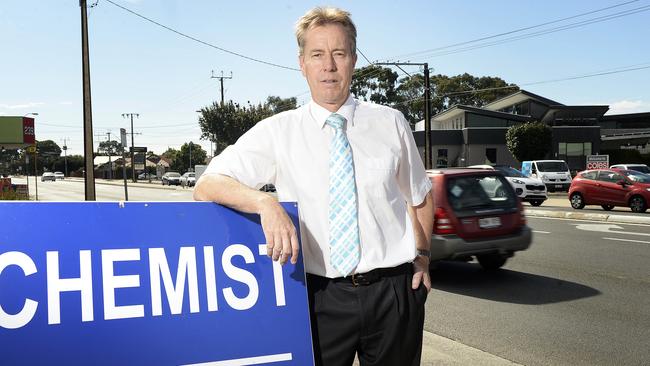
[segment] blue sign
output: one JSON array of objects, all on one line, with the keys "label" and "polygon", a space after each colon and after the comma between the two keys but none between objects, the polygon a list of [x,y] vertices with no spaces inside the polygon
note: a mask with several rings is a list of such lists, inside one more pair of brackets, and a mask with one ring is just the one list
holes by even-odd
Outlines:
[{"label": "blue sign", "polygon": [[[313,365],[306,286],[303,262],[281,266],[266,256],[265,240],[257,215],[247,215],[208,202],[164,203],[106,202],[48,203],[0,202],[0,365]],[[284,202],[283,206],[298,228],[297,205]]]}]

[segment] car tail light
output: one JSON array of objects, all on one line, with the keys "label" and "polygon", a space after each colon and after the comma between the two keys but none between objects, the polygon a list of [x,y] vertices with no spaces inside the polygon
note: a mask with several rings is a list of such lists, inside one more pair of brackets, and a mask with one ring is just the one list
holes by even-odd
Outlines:
[{"label": "car tail light", "polygon": [[437,207],[434,214],[434,224],[433,233],[439,235],[451,234],[455,233],[455,229],[446,211],[441,207]]},{"label": "car tail light", "polygon": [[527,224],[527,220],[526,218],[524,208],[520,201],[518,204],[518,208],[520,212],[520,216],[519,223],[520,226],[524,226]]}]

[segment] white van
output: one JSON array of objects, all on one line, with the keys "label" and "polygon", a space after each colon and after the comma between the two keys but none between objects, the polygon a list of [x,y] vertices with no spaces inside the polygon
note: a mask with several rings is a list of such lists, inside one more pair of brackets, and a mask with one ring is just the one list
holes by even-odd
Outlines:
[{"label": "white van", "polygon": [[525,176],[538,178],[545,184],[549,192],[560,191],[568,191],[572,178],[567,163],[562,160],[536,160],[534,161],[526,161],[522,162],[522,172]]}]

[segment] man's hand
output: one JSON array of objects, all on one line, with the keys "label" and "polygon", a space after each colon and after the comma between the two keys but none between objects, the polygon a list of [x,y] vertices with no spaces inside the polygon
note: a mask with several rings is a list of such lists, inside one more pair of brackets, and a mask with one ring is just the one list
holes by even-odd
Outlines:
[{"label": "man's hand", "polygon": [[430,262],[428,258],[424,256],[417,256],[413,262],[414,272],[412,283],[412,289],[415,290],[419,287],[421,282],[426,286],[427,292],[431,290],[431,280],[429,272],[429,264]]},{"label": "man's hand", "polygon": [[267,245],[267,255],[282,265],[291,257],[291,263],[296,264],[298,259],[299,247],[296,230],[292,222],[287,214],[280,204],[276,201],[268,201],[260,211],[261,222]]}]

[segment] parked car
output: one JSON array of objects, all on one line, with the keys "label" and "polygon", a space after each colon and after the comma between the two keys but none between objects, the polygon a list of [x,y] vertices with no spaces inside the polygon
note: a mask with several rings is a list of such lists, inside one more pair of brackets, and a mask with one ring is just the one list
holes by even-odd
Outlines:
[{"label": "parked car", "polygon": [[54,173],[50,172],[44,172],[41,177],[41,181],[43,182],[48,181],[55,181],[56,179]]},{"label": "parked car", "polygon": [[646,174],[650,174],[650,167],[649,167],[645,164],[618,164],[610,166],[610,169],[614,169],[631,170],[638,171]]},{"label": "parked car", "polygon": [[521,172],[526,176],[540,179],[546,185],[548,192],[563,191],[568,191],[572,179],[571,177],[571,173],[567,164],[564,160],[536,160],[534,161],[526,161],[522,162]]},{"label": "parked car", "polygon": [[179,185],[180,183],[180,174],[177,172],[166,172],[162,177],[162,185]]},{"label": "parked car", "polygon": [[647,210],[650,199],[650,175],[645,174],[634,170],[600,169],[601,170],[590,170],[579,172],[573,180],[568,195],[571,205],[575,209],[582,209],[586,205],[600,205],[604,210],[608,211],[617,206],[630,207],[633,212],[643,213]]},{"label": "parked car", "polygon": [[190,187],[194,186],[196,181],[194,172],[185,172],[180,178],[180,185],[183,187]]},{"label": "parked car", "polygon": [[540,206],[544,201],[548,199],[546,187],[544,183],[540,179],[524,176],[523,173],[518,170],[511,167],[498,165],[475,165],[468,168],[476,168],[496,170],[500,171],[506,178],[514,188],[517,195],[522,201],[530,203],[533,206]]},{"label": "parked car", "polygon": [[149,173],[143,172],[139,174],[138,177],[139,180],[156,179],[156,174]]},{"label": "parked car", "polygon": [[65,177],[64,173],[63,173],[59,171],[55,172],[54,171],[55,180],[64,180],[65,178]]},{"label": "parked car", "polygon": [[[493,170],[466,169],[440,169],[426,171],[433,184],[434,225],[431,243],[432,261],[445,260],[459,260],[468,261],[476,258],[481,266],[486,269],[497,269],[504,265],[508,258],[513,256],[515,252],[527,249],[530,245],[532,238],[532,231],[527,225],[523,207],[512,186],[500,171]],[[501,191],[501,196],[495,193]]]}]

